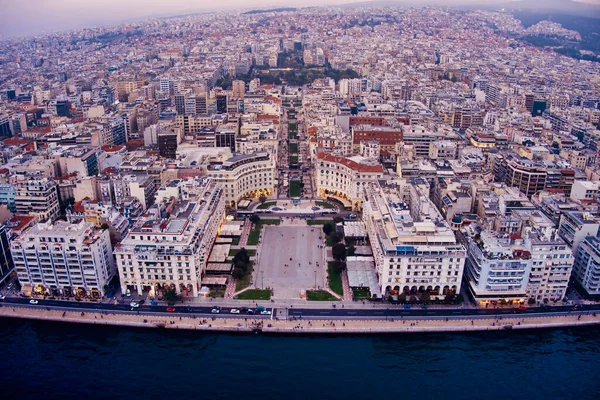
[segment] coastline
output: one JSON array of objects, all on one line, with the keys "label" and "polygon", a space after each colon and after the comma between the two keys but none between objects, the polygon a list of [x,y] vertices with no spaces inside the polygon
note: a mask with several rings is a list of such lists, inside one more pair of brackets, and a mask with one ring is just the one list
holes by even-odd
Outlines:
[{"label": "coastline", "polygon": [[526,316],[494,318],[480,318],[476,319],[455,317],[447,319],[348,320],[322,319],[280,320],[249,318],[236,318],[205,316],[156,315],[105,313],[90,311],[66,311],[24,307],[1,307],[0,317],[99,325],[162,329],[219,332],[235,332],[250,333],[255,332],[283,334],[367,334],[390,333],[423,333],[468,332],[531,329],[548,329],[600,325],[600,316],[587,315],[547,316],[538,317]]}]

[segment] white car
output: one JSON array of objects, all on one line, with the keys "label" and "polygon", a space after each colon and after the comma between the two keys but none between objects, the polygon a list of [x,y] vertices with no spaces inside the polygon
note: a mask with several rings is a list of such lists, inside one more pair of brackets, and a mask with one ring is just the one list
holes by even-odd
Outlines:
[{"label": "white car", "polygon": [[33,299],[28,302],[31,304],[37,304],[39,303],[38,300]]},{"label": "white car", "polygon": [[0,300],[4,300],[6,297],[7,296],[1,295],[0,296]]},{"label": "white car", "polygon": [[232,314],[240,314],[240,310],[238,309],[231,309],[230,312]]},{"label": "white car", "polygon": [[269,310],[263,310],[262,312],[261,310],[261,315],[271,315],[271,311]]},{"label": "white car", "polygon": [[140,306],[139,304],[135,302],[131,302],[130,305],[130,307],[134,308],[138,308]]},{"label": "white car", "polygon": [[211,313],[216,314],[220,313],[220,309],[213,308],[211,311]]}]

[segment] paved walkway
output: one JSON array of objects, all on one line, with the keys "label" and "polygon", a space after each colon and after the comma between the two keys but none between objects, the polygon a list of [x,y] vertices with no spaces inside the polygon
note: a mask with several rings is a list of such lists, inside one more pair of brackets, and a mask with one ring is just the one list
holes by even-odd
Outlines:
[{"label": "paved walkway", "polygon": [[224,296],[226,298],[232,298],[234,297],[237,281],[233,276],[229,276],[228,279]]},{"label": "paved walkway", "polygon": [[375,333],[408,332],[455,332],[544,328],[556,328],[573,326],[600,325],[600,315],[578,315],[543,317],[521,317],[499,319],[491,318],[471,320],[467,318],[451,318],[447,320],[421,320],[399,319],[379,320],[277,320],[274,315],[271,319],[256,319],[244,317],[235,318],[227,317],[162,315],[158,316],[127,314],[116,314],[95,312],[63,311],[46,310],[42,308],[3,306],[0,310],[0,317],[6,317],[93,324],[176,329],[250,332],[256,330],[277,333]]},{"label": "paved walkway", "polygon": [[240,237],[239,246],[241,248],[246,247],[249,234],[251,230],[252,224],[249,219],[245,219],[244,224],[242,229],[242,233]]},{"label": "paved walkway", "polygon": [[350,288],[348,279],[347,272],[348,271],[344,270],[341,275],[343,287],[344,294],[343,299],[346,301],[352,301],[353,299],[353,293],[351,288]]}]

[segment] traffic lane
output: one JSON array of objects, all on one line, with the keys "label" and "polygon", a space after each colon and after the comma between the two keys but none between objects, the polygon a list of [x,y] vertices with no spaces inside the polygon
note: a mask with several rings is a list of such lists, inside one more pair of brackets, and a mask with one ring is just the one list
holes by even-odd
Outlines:
[{"label": "traffic lane", "polygon": [[[259,311],[255,311],[255,314],[239,313],[241,314],[231,314],[231,309],[240,309],[233,307],[222,307],[219,313],[212,313],[212,307],[164,306],[142,305],[138,307],[132,307],[128,304],[116,304],[73,302],[53,300],[37,300],[38,304],[29,304],[32,299],[22,298],[7,298],[0,304],[11,305],[9,304],[22,305],[29,307],[84,311],[114,311],[137,312],[152,313],[174,315],[176,314],[182,316],[193,314],[198,314],[216,316],[220,316],[224,315],[232,317],[242,316],[243,317],[270,317],[270,315],[261,315]],[[167,311],[167,308],[174,308],[174,312]],[[267,309],[273,313],[276,309]]]},{"label": "traffic lane", "polygon": [[168,312],[160,307],[158,310],[149,310],[145,308],[132,308],[132,307],[109,309],[95,309],[60,306],[55,306],[44,304],[40,304],[34,305],[26,303],[11,303],[17,307],[43,309],[56,311],[87,312],[94,312],[106,315],[107,314],[135,315],[146,316],[170,316],[177,317],[200,318],[205,319],[209,317],[222,318],[245,319],[270,319],[272,315],[252,314],[212,313],[210,308],[205,311],[195,310],[188,312],[182,310],[174,312]]}]

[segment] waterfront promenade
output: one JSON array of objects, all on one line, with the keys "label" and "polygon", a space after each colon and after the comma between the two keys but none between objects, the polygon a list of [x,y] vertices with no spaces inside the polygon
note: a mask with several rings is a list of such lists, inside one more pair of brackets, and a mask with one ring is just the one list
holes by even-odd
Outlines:
[{"label": "waterfront promenade", "polygon": [[264,318],[219,316],[142,315],[104,312],[96,311],[73,311],[49,310],[33,307],[5,306],[0,309],[0,317],[4,317],[63,322],[135,327],[209,331],[250,332],[261,331],[266,333],[347,334],[433,332],[455,332],[553,328],[596,325],[600,323],[600,316],[587,313],[578,313],[560,316],[527,316],[495,317],[471,319],[467,317],[450,317],[446,319],[427,319],[391,318],[387,320],[369,320],[301,319],[281,320]]}]

